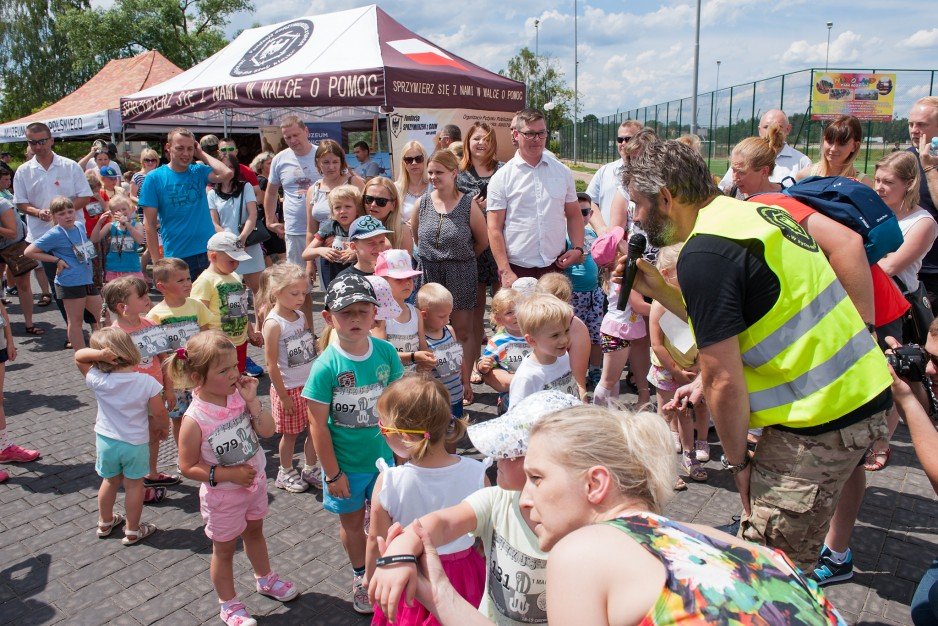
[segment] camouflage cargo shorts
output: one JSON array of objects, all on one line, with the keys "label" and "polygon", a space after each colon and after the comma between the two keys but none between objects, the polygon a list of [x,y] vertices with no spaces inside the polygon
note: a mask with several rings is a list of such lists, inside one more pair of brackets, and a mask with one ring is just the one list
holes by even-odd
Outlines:
[{"label": "camouflage cargo shorts", "polygon": [[750,482],[751,514],[741,519],[740,536],[753,542],[784,550],[792,561],[805,571],[810,571],[815,564],[843,486],[875,439],[887,436],[884,410],[842,429],[814,436],[801,435],[774,428],[765,428],[752,463]]}]

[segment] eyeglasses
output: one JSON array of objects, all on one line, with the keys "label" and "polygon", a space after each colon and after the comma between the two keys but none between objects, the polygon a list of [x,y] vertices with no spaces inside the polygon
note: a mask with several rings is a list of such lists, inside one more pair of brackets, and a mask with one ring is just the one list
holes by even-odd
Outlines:
[{"label": "eyeglasses", "polygon": [[363,195],[362,198],[364,204],[374,204],[380,207],[384,207],[392,200],[388,198],[378,197],[368,195]]},{"label": "eyeglasses", "polygon": [[159,159],[153,158],[147,158],[143,159],[144,164],[145,163],[155,163],[159,161]]},{"label": "eyeglasses", "polygon": [[43,146],[52,138],[50,137],[34,140],[27,140],[28,146]]},{"label": "eyeglasses", "polygon": [[618,136],[616,141],[620,144],[629,142],[633,137],[631,136]]},{"label": "eyeglasses", "polygon": [[379,421],[378,427],[380,434],[386,436],[393,434],[416,434],[421,435],[425,439],[430,439],[430,432],[418,429],[400,429],[382,425]]},{"label": "eyeglasses", "polygon": [[227,146],[219,149],[220,152],[226,153],[230,152],[234,152],[238,149],[234,146]]},{"label": "eyeglasses", "polygon": [[592,210],[590,209],[581,209],[581,212],[582,216],[587,217],[591,214]]},{"label": "eyeglasses", "polygon": [[407,156],[403,157],[404,163],[409,165],[412,164],[419,164],[424,162],[424,155],[416,155],[418,156],[407,157]]},{"label": "eyeglasses", "polygon": [[518,130],[519,134],[530,140],[540,139],[545,138],[547,134],[547,130],[537,131],[524,131]]}]

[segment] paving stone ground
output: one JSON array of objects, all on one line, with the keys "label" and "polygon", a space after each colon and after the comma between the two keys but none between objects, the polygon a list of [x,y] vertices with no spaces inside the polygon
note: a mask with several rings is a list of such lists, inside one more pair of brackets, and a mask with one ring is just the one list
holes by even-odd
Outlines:
[{"label": "paving stone ground", "polygon": [[[198,503],[198,486],[190,480],[171,490],[164,503],[146,508],[143,517],[161,530],[137,546],[122,547],[118,533],[103,541],[94,536],[99,480],[94,470],[94,399],[73,364],[70,351],[63,351],[64,325],[55,308],[37,309],[37,324],[48,331],[43,337],[25,336],[17,303],[10,308],[20,353],[15,363],[8,363],[4,397],[10,432],[17,443],[42,450],[43,458],[34,463],[4,467],[12,476],[0,489],[0,624],[174,624],[218,624],[218,608],[209,577],[211,545],[203,532]],[[900,425],[888,468],[868,476],[870,484],[853,541],[857,573],[852,581],[827,588],[830,598],[852,624],[911,624],[908,606],[917,581],[938,551],[935,533],[938,501],[913,452],[906,429]],[[366,624],[370,621],[352,612],[350,600],[351,572],[339,541],[335,517],[323,511],[319,493],[288,494],[273,487],[278,459],[276,438],[262,441],[267,457],[270,512],[264,523],[273,567],[299,585],[303,595],[285,605],[255,594],[249,564],[242,551],[235,559],[236,583],[240,595],[261,624]],[[676,495],[665,513],[677,519],[712,525],[726,524],[740,508],[730,477],[713,461],[706,465],[711,479]],[[473,419],[485,419],[493,415],[494,394],[477,386],[477,402],[469,410]],[[265,395],[269,384],[265,376],[260,385]],[[251,354],[262,363],[258,349]]]}]

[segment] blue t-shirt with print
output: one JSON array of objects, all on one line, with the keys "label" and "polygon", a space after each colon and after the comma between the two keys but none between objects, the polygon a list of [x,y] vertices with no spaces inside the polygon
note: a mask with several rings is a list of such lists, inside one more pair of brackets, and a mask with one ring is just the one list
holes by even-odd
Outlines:
[{"label": "blue t-shirt with print", "polygon": [[[598,271],[598,267],[591,255],[591,248],[593,243],[597,239],[597,235],[591,227],[586,226],[584,232],[584,259],[582,263],[572,265],[564,271],[570,280],[574,292],[589,292],[599,288]],[[568,249],[572,246],[568,238],[567,243]]]},{"label": "blue t-shirt with print", "polygon": [[[140,272],[140,245],[136,242],[128,229],[121,230],[118,225],[112,222],[110,226],[110,236],[105,266],[106,270],[110,272]],[[135,218],[132,222],[134,227],[140,227]]]},{"label": "blue t-shirt with print", "polygon": [[161,235],[165,256],[183,258],[207,252],[207,241],[215,232],[209,211],[206,188],[212,168],[202,163],[193,163],[183,172],[176,172],[167,165],[162,166],[149,173],[144,180],[139,196],[139,206],[156,208],[161,224]]},{"label": "blue t-shirt with print", "polygon": [[93,250],[94,246],[89,241],[86,235],[84,222],[76,221],[74,226],[67,231],[60,226],[54,226],[34,242],[35,246],[42,251],[66,262],[69,267],[58,272],[54,280],[55,284],[65,287],[69,287],[89,285],[93,283],[93,273],[91,259],[81,263],[76,256],[76,249]]},{"label": "blue t-shirt with print", "polygon": [[364,356],[350,355],[340,348],[337,342],[330,344],[313,364],[307,381],[301,393],[303,398],[329,406],[328,427],[331,435],[334,452],[340,469],[347,473],[376,473],[375,463],[379,457],[392,464],[391,451],[378,429],[377,402],[385,388],[404,374],[401,360],[393,345],[383,340],[369,337],[370,347]]}]

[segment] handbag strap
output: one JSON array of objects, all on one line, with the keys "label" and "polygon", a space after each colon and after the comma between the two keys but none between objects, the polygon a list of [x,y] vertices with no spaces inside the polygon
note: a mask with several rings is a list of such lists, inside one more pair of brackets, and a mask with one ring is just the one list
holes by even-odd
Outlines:
[{"label": "handbag strap", "polygon": [[239,219],[239,235],[243,229],[246,222],[246,216],[244,215],[245,207],[244,198],[245,190],[244,185],[247,184],[243,182],[241,192],[239,195],[240,200]]}]

